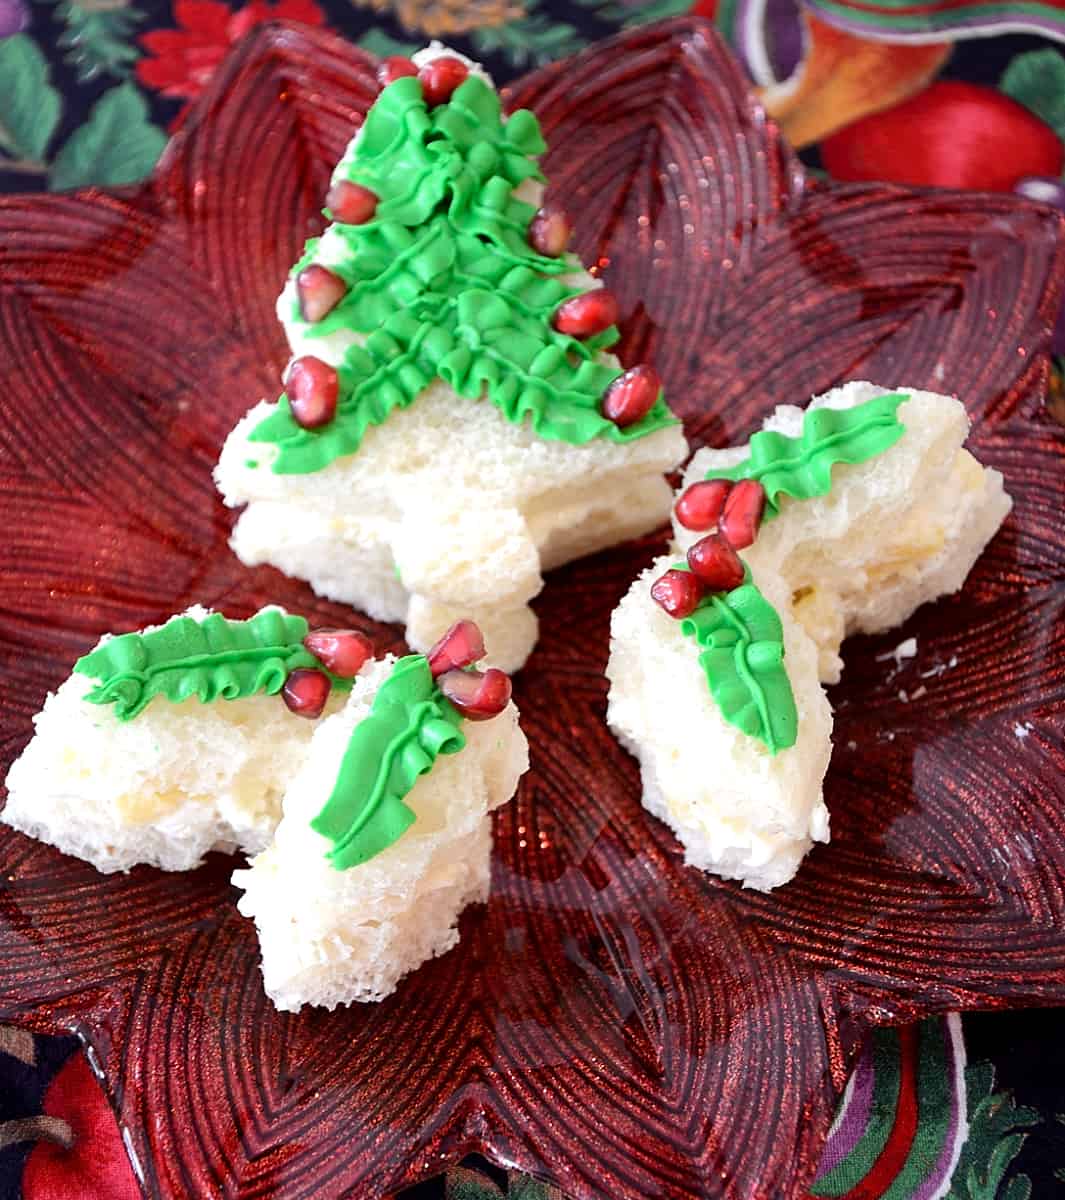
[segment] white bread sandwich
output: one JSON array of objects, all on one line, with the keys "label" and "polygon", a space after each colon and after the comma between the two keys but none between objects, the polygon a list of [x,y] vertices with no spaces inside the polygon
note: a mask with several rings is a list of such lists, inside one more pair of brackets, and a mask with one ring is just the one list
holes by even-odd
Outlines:
[{"label": "white bread sandwich", "polygon": [[318,645],[339,669],[351,675],[373,649],[362,635],[345,631],[311,634],[304,619],[267,607],[247,621],[234,621],[196,606],[160,626],[102,639],[34,717],[34,736],[7,775],[8,796],[0,821],[93,864],[101,872],[125,871],[142,862],[168,870],[193,869],[210,850],[256,852],[268,844],[278,822],[285,783],[299,770],[308,752],[316,714],[340,710],[345,681],[330,674],[304,644]]},{"label": "white bread sandwich", "polygon": [[[427,959],[445,952],[458,942],[457,920],[465,906],[486,898],[490,882],[491,811],[509,800],[528,765],[527,747],[505,675],[496,670],[472,672],[454,667],[484,653],[479,634],[463,621],[428,655],[371,661],[360,671],[345,709],[320,723],[303,767],[285,791],[282,818],[271,845],[232,878],[244,892],[239,910],[255,920],[260,939],[265,989],[279,1010],[295,1011],[305,1004],[331,1008],[353,1002],[379,1000],[393,991],[401,977]],[[476,649],[455,654],[454,646],[472,633]]]},{"label": "white bread sandwich", "polygon": [[646,807],[676,830],[691,864],[764,891],[788,881],[814,841],[828,841],[829,821],[821,790],[830,755],[831,709],[819,683],[839,680],[841,642],[851,631],[882,631],[904,621],[918,605],[958,589],[1011,507],[1000,476],[962,448],[969,426],[963,405],[948,397],[906,388],[891,392],[868,383],[851,383],[814,400],[807,409],[780,406],[746,447],[698,451],[689,466],[674,508],[675,551],[638,578],[613,614],[608,719],[620,741],[640,760]]},{"label": "white bread sandwich", "polygon": [[321,238],[311,240],[280,297],[278,311],[293,353],[281,400],[257,403],[227,438],[214,477],[227,505],[246,506],[232,533],[232,549],[249,566],[266,562],[307,581],[319,594],[356,606],[378,620],[403,621],[412,647],[425,650],[461,614],[481,624],[497,665],[509,671],[521,667],[536,641],[537,623],[529,603],[542,587],[544,571],[651,530],[667,518],[671,496],[663,474],[683,460],[687,448],[650,365],[624,371],[608,349],[616,339],[617,304],[568,251],[569,222],[556,206],[543,206],[543,177],[536,162],[544,147],[535,116],[524,110],[504,118],[488,77],[467,60],[434,45],[410,61],[390,58],[382,64],[383,91],[336,169],[326,204],[332,221]]},{"label": "white bread sandwich", "polygon": [[774,754],[755,733],[745,733],[723,718],[700,660],[700,646],[651,597],[651,586],[683,556],[663,556],[637,579],[615,610],[611,624],[608,721],[622,745],[640,762],[644,807],[672,828],[684,846],[688,864],[765,891],[790,880],[813,842],[829,840],[829,818],[822,796],[822,782],[830,758],[831,709],[818,679],[817,649],[804,630],[786,611],[777,580],[758,580],[758,589],[780,618],[779,643],[794,706],[795,741]]}]

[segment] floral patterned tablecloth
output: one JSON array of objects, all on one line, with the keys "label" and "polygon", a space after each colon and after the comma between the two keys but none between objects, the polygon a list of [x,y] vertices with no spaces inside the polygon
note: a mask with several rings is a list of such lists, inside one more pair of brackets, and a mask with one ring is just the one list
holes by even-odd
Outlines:
[{"label": "floral patterned tablecloth", "polygon": [[[260,22],[281,18],[332,27],[375,53],[404,53],[435,36],[486,62],[500,82],[627,26],[690,10],[714,19],[741,57],[764,103],[809,164],[838,178],[1028,191],[1065,208],[1065,124],[1065,0],[1002,3],[998,0],[807,0],[651,0],[288,0],[0,0],[0,192],[135,182],[150,171],[167,137],[234,41]],[[866,1049],[841,1105],[812,1195],[853,1200],[1042,1200],[1065,1195],[1065,1012],[1045,1012],[937,1019],[911,1029],[881,1032]],[[140,1194],[124,1152],[120,1131],[76,1039],[35,1037],[20,1029],[0,1027],[0,1200],[132,1200]],[[562,1200],[555,1189],[475,1159],[405,1194],[404,1200]],[[1065,351],[1065,324],[1059,324],[1059,352]]]}]

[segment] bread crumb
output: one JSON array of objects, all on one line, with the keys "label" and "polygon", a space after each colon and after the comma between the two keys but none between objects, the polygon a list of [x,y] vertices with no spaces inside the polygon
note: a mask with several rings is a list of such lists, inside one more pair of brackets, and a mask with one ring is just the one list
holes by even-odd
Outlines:
[{"label": "bread crumb", "polygon": [[877,655],[874,661],[886,661],[893,658],[897,668],[901,666],[903,660],[915,657],[917,650],[917,637],[911,637],[899,643],[893,650]]}]

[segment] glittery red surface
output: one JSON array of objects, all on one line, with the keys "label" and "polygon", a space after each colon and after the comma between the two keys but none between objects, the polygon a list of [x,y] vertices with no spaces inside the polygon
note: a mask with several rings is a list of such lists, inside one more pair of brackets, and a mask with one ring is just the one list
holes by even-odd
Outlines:
[{"label": "glittery red surface", "polygon": [[[377,1197],[472,1148],[552,1178],[577,1197],[800,1197],[863,1029],[943,1009],[1065,1002],[1064,438],[1043,407],[1048,332],[1062,295],[1063,233],[1057,216],[1009,197],[811,186],[704,23],[681,21],[644,29],[518,83],[510,97],[537,110],[551,147],[546,166],[576,219],[580,251],[598,261],[622,302],[628,362],[652,356],[695,443],[744,437],[768,409],[856,376],[959,393],[974,416],[973,450],[1003,472],[1017,505],[960,595],[923,610],[892,636],[848,642],[827,789],[834,841],[812,853],[794,882],[770,896],[750,893],[684,869],[676,841],[640,808],[637,770],[603,725],[609,610],[657,548],[651,538],[554,573],[539,603],[542,643],[516,685],[534,762],[516,800],[497,817],[492,901],[464,916],[462,949],[420,969],[383,1005],[280,1017],[262,995],[253,927],[235,912],[227,859],[185,876],[142,869],[111,879],[8,830],[0,834],[0,1019],[77,1027],[93,1045],[150,1194],[168,1197]],[[7,762],[30,737],[30,716],[102,630],[134,628],[200,600],[238,615],[276,600],[329,625],[351,616],[269,569],[244,571],[225,547],[229,520],[211,487],[210,468],[227,429],[254,399],[275,392],[286,349],[272,303],[305,235],[316,231],[330,167],[376,93],[371,64],[360,52],[319,32],[259,30],[219,72],[144,190],[0,201],[0,455],[5,531],[0,551],[1,751]],[[898,666],[888,651],[912,635],[918,654]],[[398,634],[360,621],[391,649]]]}]

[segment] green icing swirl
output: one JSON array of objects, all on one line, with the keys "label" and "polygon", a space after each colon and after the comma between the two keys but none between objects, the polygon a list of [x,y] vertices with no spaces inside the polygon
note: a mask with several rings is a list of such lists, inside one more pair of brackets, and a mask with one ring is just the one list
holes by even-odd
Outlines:
[{"label": "green icing swirl", "polygon": [[[699,659],[713,697],[726,721],[762,742],[772,756],[796,743],[799,716],[784,663],[783,629],[779,615],[754,584],[748,567],[743,585],[731,591],[707,595],[691,615],[680,622],[683,633],[694,638],[702,650]],[[679,563],[673,569],[687,570],[687,564]]]},{"label": "green icing swirl", "polygon": [[[362,225],[333,224],[330,235],[343,241],[345,253],[329,265],[348,285],[347,295],[321,322],[305,323],[294,300],[289,320],[309,339],[348,330],[365,336],[365,344],[351,348],[339,366],[340,394],[336,419],[317,430],[305,430],[294,420],[286,395],[253,431],[250,440],[278,446],[271,468],[278,474],[311,473],[358,449],[367,430],[408,405],[437,377],[468,399],[488,398],[514,424],[528,420],[539,437],[580,445],[601,437],[623,444],[676,423],[661,397],[642,420],[622,430],[598,411],[603,392],[621,371],[599,361],[598,352],[618,340],[615,327],[584,341],[559,333],[551,326],[556,307],[585,289],[570,287],[554,277],[574,270],[571,262],[538,255],[526,237],[534,209],[513,197],[513,188],[528,178],[543,178],[533,158],[545,149],[535,116],[522,109],[503,122],[497,93],[477,77],[469,77],[447,103],[427,110],[416,78],[400,78],[383,91],[368,116],[356,145],[338,168],[336,176],[372,189],[380,198],[374,219]],[[295,271],[315,261],[319,240],[311,240]]]},{"label": "green icing swirl", "polygon": [[341,871],[364,863],[396,842],[417,818],[404,801],[420,776],[431,769],[438,755],[457,753],[467,744],[460,727],[463,718],[438,689],[425,656],[413,655],[400,659],[377,693],[370,714],[355,726],[340,766],[334,788],[323,809],[312,819],[310,827],[333,843],[326,856],[334,867]]},{"label": "green icing swirl", "polygon": [[801,435],[795,438],[765,430],[755,433],[750,440],[750,457],[732,468],[711,470],[705,478],[733,480],[753,479],[762,483],[766,493],[765,520],[779,514],[778,496],[782,493],[802,500],[830,493],[832,467],[837,463],[858,464],[881,454],[901,438],[906,429],[897,416],[898,406],[910,397],[900,392],[878,396],[850,409],[819,408],[805,413]]},{"label": "green icing swirl", "polygon": [[[116,717],[123,722],[136,717],[157,694],[176,704],[196,695],[202,703],[243,698],[258,693],[275,694],[281,690],[290,671],[297,668],[325,669],[301,644],[309,629],[305,618],[265,608],[248,620],[230,620],[215,612],[200,620],[186,616],[173,617],[158,629],[145,633],[131,633],[114,637],[77,661],[73,670],[97,682],[84,698],[93,704],[113,704]],[[329,675],[335,687],[348,691],[352,682]]]}]

